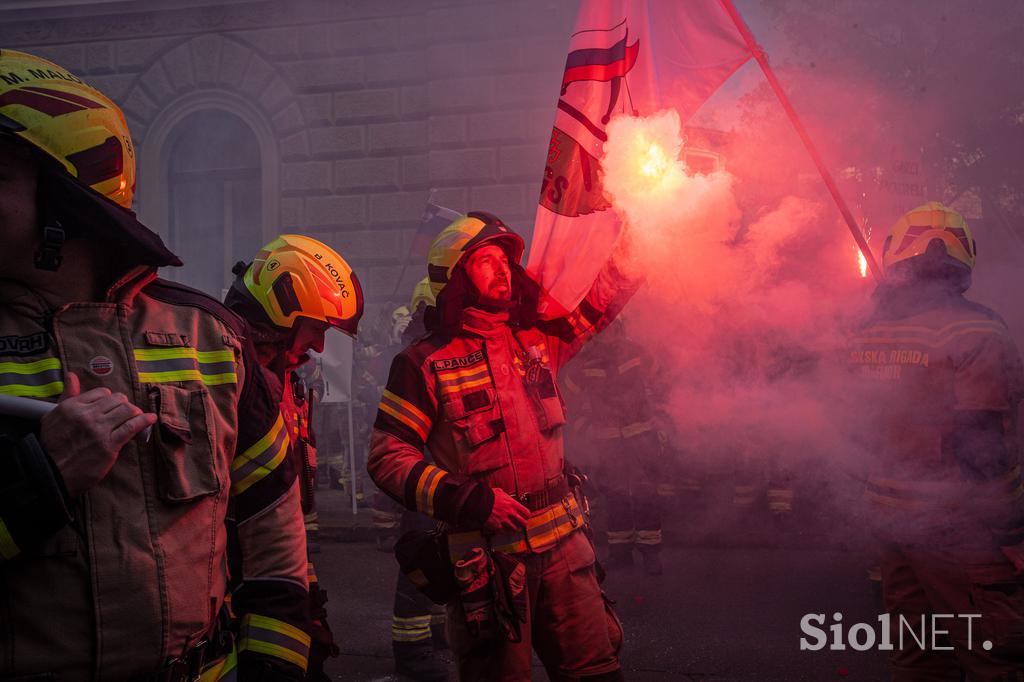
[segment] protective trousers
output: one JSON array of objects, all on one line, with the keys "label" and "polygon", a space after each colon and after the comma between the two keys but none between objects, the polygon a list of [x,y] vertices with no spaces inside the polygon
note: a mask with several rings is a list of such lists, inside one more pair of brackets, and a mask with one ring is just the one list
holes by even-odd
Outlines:
[{"label": "protective trousers", "polygon": [[[432,610],[433,604],[430,599],[417,588],[402,571],[398,571],[394,603],[392,626],[392,641],[397,642],[423,642],[431,639]],[[414,512],[404,511],[401,518],[400,535],[412,530],[430,530],[436,523],[430,517]]]},{"label": "protective trousers", "polygon": [[[891,615],[893,681],[898,682],[961,681],[961,670],[973,681],[1024,681],[1024,579],[1013,576],[1012,565],[996,550],[967,557],[961,550],[927,549],[890,545],[884,549],[881,570],[886,611]],[[940,636],[935,643],[942,647],[952,646],[952,651],[932,646],[932,614],[954,614],[937,621],[937,629],[949,630],[948,639]],[[920,636],[922,615],[928,625],[923,649],[910,633],[911,628]],[[976,614],[981,617],[968,620],[959,616]],[[990,650],[985,649],[985,641],[993,643]],[[900,648],[901,629],[904,644]]]},{"label": "protective trousers", "polygon": [[619,655],[623,639],[621,625],[605,599],[595,576],[593,547],[584,533],[577,531],[547,552],[516,554],[516,558],[525,563],[527,578],[527,621],[522,627],[522,639],[517,644],[506,640],[483,642],[475,640],[466,628],[464,612],[458,600],[449,605],[448,630],[461,681],[518,682],[531,679],[532,650],[536,651],[553,682],[621,679]]},{"label": "protective trousers", "polygon": [[[661,478],[658,467],[661,456],[660,446],[653,430],[634,436],[602,440],[603,465],[599,473],[599,484],[605,488],[607,497],[607,537],[609,545],[634,544],[641,548],[659,548],[662,540],[662,516],[661,503],[657,490],[657,484]],[[629,452],[629,460],[623,460],[623,453]]]}]

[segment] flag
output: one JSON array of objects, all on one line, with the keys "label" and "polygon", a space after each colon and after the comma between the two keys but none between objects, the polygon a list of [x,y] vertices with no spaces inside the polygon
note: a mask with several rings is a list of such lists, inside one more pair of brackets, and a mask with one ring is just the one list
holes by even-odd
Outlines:
[{"label": "flag", "polygon": [[[413,292],[416,283],[426,276],[426,267],[429,248],[436,236],[448,225],[462,216],[457,212],[434,203],[432,193],[426,204],[417,229],[413,236],[408,253],[402,264],[402,269],[395,282],[395,287],[391,294],[391,300],[402,300],[407,292]],[[412,273],[411,283],[406,281],[406,273]]]},{"label": "flag", "polygon": [[545,168],[527,268],[547,293],[541,308],[542,316],[553,317],[575,308],[610,255],[621,226],[602,190],[599,161],[608,121],[616,114],[647,115],[670,107],[676,109],[684,123],[752,54],[721,0],[582,0],[570,41]]}]

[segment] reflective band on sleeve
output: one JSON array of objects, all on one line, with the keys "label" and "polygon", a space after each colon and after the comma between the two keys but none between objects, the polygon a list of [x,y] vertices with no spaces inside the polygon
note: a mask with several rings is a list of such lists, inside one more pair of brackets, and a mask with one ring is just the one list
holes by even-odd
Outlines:
[{"label": "reflective band on sleeve", "polygon": [[445,471],[433,465],[426,465],[420,474],[415,487],[415,502],[417,511],[433,516],[434,512],[434,495],[441,480],[447,475]]},{"label": "reflective band on sleeve", "polygon": [[0,556],[4,561],[9,560],[16,556],[20,553],[20,549],[14,541],[3,519],[0,519]]},{"label": "reflective band on sleeve", "polygon": [[152,348],[134,349],[134,355],[141,383],[159,383],[185,381],[202,381],[205,385],[212,386],[237,383],[237,377],[234,352],[230,349],[211,351],[198,351],[193,348],[182,347],[178,348]]},{"label": "reflective band on sleeve", "polygon": [[64,392],[62,365],[58,358],[47,358],[31,362],[0,362],[0,394],[24,397],[43,398],[57,396]]},{"label": "reflective band on sleeve", "polygon": [[233,460],[231,468],[232,494],[240,494],[276,469],[285,458],[289,442],[287,432],[284,426],[283,417],[279,414],[273,426],[266,435]]},{"label": "reflective band on sleeve", "polygon": [[414,405],[391,391],[385,389],[379,406],[380,410],[398,420],[414,431],[424,442],[427,438],[432,424],[431,419]]},{"label": "reflective band on sleeve", "polygon": [[283,621],[261,615],[247,614],[243,619],[240,635],[239,652],[250,651],[282,659],[299,667],[304,671],[307,667],[311,637],[298,628]]}]

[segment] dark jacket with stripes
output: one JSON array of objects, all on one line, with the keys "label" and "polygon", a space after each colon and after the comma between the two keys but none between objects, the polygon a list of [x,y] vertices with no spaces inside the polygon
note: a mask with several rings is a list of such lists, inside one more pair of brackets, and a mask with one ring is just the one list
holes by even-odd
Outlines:
[{"label": "dark jacket with stripes", "polygon": [[[609,261],[578,308],[566,316],[524,328],[510,326],[507,313],[493,313],[473,308],[466,309],[461,330],[452,337],[433,334],[407,348],[394,359],[375,423],[367,469],[378,486],[408,508],[461,527],[479,527],[488,517],[494,502],[492,488],[500,488],[511,494],[522,495],[545,490],[563,474],[562,428],[566,416],[553,378],[582,345],[611,321],[637,287]],[[424,460],[424,449],[429,449],[434,465]]]},{"label": "dark jacket with stripes", "polygon": [[239,670],[260,660],[301,675],[308,646],[305,543],[295,473],[286,455],[289,442],[275,396],[269,393],[239,318],[202,293],[157,279],[153,268],[137,267],[111,288],[104,301],[69,304],[53,312],[20,283],[0,282],[0,329],[6,342],[0,346],[0,393],[56,401],[63,390],[64,372],[75,371],[84,391],[98,386],[126,394],[134,404],[159,416],[150,441],[138,437],[123,448],[110,473],[75,501],[63,495],[58,474],[32,436],[0,446],[3,471],[22,470],[22,478],[7,476],[0,509],[0,677],[52,672],[60,680],[125,679],[153,672],[209,632],[224,599],[227,580],[225,519],[235,518],[243,560],[243,583],[232,604],[243,621]]}]

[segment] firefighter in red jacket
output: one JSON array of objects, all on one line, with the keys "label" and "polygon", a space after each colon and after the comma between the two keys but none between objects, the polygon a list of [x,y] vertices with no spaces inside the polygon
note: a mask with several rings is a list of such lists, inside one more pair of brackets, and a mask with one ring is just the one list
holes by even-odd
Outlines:
[{"label": "firefighter in red jacket", "polygon": [[[307,540],[315,522],[315,499],[316,451],[310,421],[313,397],[296,370],[309,360],[308,351],[323,352],[325,333],[332,328],[354,337],[363,311],[363,297],[358,278],[342,257],[323,243],[308,237],[290,234],[280,236],[262,248],[251,264],[240,263],[233,269],[237,277],[226,295],[225,304],[249,323],[259,363],[266,371],[269,384],[280,399],[280,407],[291,444],[290,451],[299,476],[302,509],[306,517]],[[326,592],[319,587],[313,563],[308,561],[310,612],[314,623],[307,680],[328,680],[322,668],[326,658],[339,654],[327,621]]]},{"label": "firefighter in red jacket", "polygon": [[659,425],[649,392],[654,369],[652,357],[639,345],[628,338],[623,321],[620,317],[574,361],[573,382],[566,385],[579,392],[588,421],[586,431],[597,460],[591,469],[592,477],[607,501],[607,540],[609,548],[608,570],[633,566],[633,548],[641,554],[647,575],[660,575],[663,571],[660,555],[662,540],[661,505],[657,488],[666,480],[665,449],[659,437]]},{"label": "firefighter in red jacket", "polygon": [[[561,432],[566,420],[554,376],[582,344],[610,322],[637,284],[623,276],[614,259],[605,266],[580,306],[565,317],[543,322],[535,317],[539,289],[519,264],[524,248],[523,240],[492,214],[472,212],[444,229],[431,246],[428,273],[440,292],[427,326],[433,332],[395,357],[376,421],[367,469],[379,487],[404,505],[447,523],[450,529],[447,540],[460,594],[449,606],[450,641],[463,680],[530,680],[531,649],[535,650],[553,679],[620,680],[621,630],[598,585],[593,547],[585,531],[586,518],[566,476]],[[423,459],[427,448],[435,464]]]},{"label": "firefighter in red jacket", "polygon": [[282,421],[241,320],[207,295],[157,278],[157,267],[182,264],[132,213],[136,156],[123,114],[109,99],[60,66],[24,53],[0,50],[0,287],[0,394],[57,403],[39,423],[3,423],[0,439],[0,679],[177,681],[194,678],[203,663],[232,649],[231,639],[216,627],[227,586],[226,517],[234,521],[244,579],[233,594],[241,629],[232,671],[247,680],[301,680],[309,646],[304,537],[294,468],[280,456]]},{"label": "firefighter in red jacket", "polygon": [[961,673],[974,680],[1018,679],[1024,671],[1024,543],[1024,519],[1019,455],[1014,428],[1022,384],[1020,357],[1006,325],[994,311],[965,299],[976,257],[975,242],[963,217],[941,203],[931,202],[906,213],[889,232],[882,251],[886,278],[876,291],[874,312],[852,337],[846,358],[854,379],[847,392],[857,405],[843,416],[859,428],[851,437],[864,446],[861,456],[867,465],[865,494],[884,546],[881,569],[885,608],[892,616],[894,642],[901,617],[911,624],[943,614],[978,615],[975,619],[941,618],[939,628],[949,630],[947,645],[921,647],[911,642],[891,652],[894,680],[961,680]]}]

